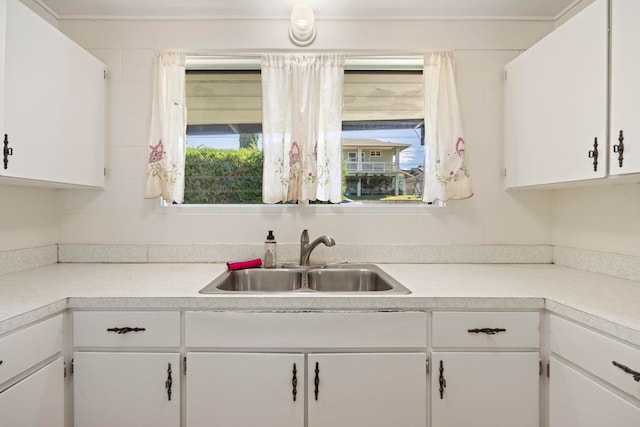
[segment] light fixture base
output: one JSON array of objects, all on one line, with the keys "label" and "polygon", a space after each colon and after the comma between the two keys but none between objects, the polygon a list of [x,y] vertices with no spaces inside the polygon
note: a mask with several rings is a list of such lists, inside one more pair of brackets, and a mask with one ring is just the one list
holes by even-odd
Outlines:
[{"label": "light fixture base", "polygon": [[298,46],[303,47],[310,45],[315,40],[316,34],[316,28],[314,27],[311,34],[308,38],[304,39],[297,38],[294,33],[294,29],[290,27],[289,32],[289,37],[292,42],[293,43]]}]

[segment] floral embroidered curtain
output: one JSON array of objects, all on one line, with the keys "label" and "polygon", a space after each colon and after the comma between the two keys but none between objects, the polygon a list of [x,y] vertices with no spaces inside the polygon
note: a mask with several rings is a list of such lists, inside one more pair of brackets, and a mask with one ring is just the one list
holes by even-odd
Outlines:
[{"label": "floral embroidered curtain", "polygon": [[186,152],[186,119],[187,115],[185,93],[185,55],[181,53],[170,52],[156,54],[154,61],[154,85],[149,146],[149,154],[145,198],[154,198],[161,197],[169,202],[181,203],[183,201],[185,160]]},{"label": "floral embroidered curtain", "polygon": [[452,52],[435,52],[425,56],[424,70],[425,114],[425,155],[424,202],[432,202],[437,200],[446,201],[452,199],[463,199],[473,196],[473,191],[465,159],[465,144],[461,117],[454,76],[454,61]]},{"label": "floral embroidered curtain", "polygon": [[342,199],[341,131],[342,123],[342,99],[345,55],[335,54],[306,55],[284,54],[270,54],[262,56],[262,81],[263,99],[262,104],[263,124],[263,203],[271,203],[321,200],[339,203]]}]

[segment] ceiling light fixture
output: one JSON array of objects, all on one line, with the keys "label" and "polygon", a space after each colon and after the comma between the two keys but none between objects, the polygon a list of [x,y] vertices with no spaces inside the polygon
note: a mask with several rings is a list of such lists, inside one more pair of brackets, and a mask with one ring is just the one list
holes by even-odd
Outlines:
[{"label": "ceiling light fixture", "polygon": [[289,31],[289,35],[292,42],[298,46],[306,46],[310,44],[314,41],[316,34],[316,30],[314,24],[314,13],[312,7],[306,3],[299,3],[294,6],[291,15],[291,26]]}]

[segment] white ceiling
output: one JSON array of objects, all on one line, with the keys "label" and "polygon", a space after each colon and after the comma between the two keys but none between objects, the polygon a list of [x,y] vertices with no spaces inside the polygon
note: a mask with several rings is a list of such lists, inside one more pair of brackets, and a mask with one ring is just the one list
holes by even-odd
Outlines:
[{"label": "white ceiling", "polygon": [[[581,0],[306,0],[315,10],[316,19],[476,19],[532,19],[555,20]],[[34,0],[59,19],[103,18],[108,19],[160,19],[164,18],[179,19],[226,19],[239,18],[259,19],[288,18],[294,3],[300,0]]]}]

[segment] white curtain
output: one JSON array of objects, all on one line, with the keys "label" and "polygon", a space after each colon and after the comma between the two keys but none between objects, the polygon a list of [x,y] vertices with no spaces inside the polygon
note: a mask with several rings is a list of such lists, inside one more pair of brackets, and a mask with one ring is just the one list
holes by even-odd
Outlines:
[{"label": "white curtain", "polygon": [[337,54],[305,55],[284,54],[270,54],[262,57],[262,75],[263,99],[262,104],[263,124],[263,203],[270,203],[320,200],[338,203],[342,200],[341,129],[342,121],[342,99],[344,75],[344,56]]},{"label": "white curtain", "polygon": [[454,61],[452,52],[438,52],[425,55],[424,74],[425,108],[425,153],[424,202],[432,202],[437,200],[446,201],[452,199],[464,199],[472,196],[473,192],[465,158],[465,144],[461,117],[454,76]]},{"label": "white curtain", "polygon": [[183,199],[186,144],[186,121],[185,78],[185,54],[172,52],[157,53],[154,62],[154,79],[148,166],[145,198],[154,198],[161,197],[169,202],[181,203]]}]

